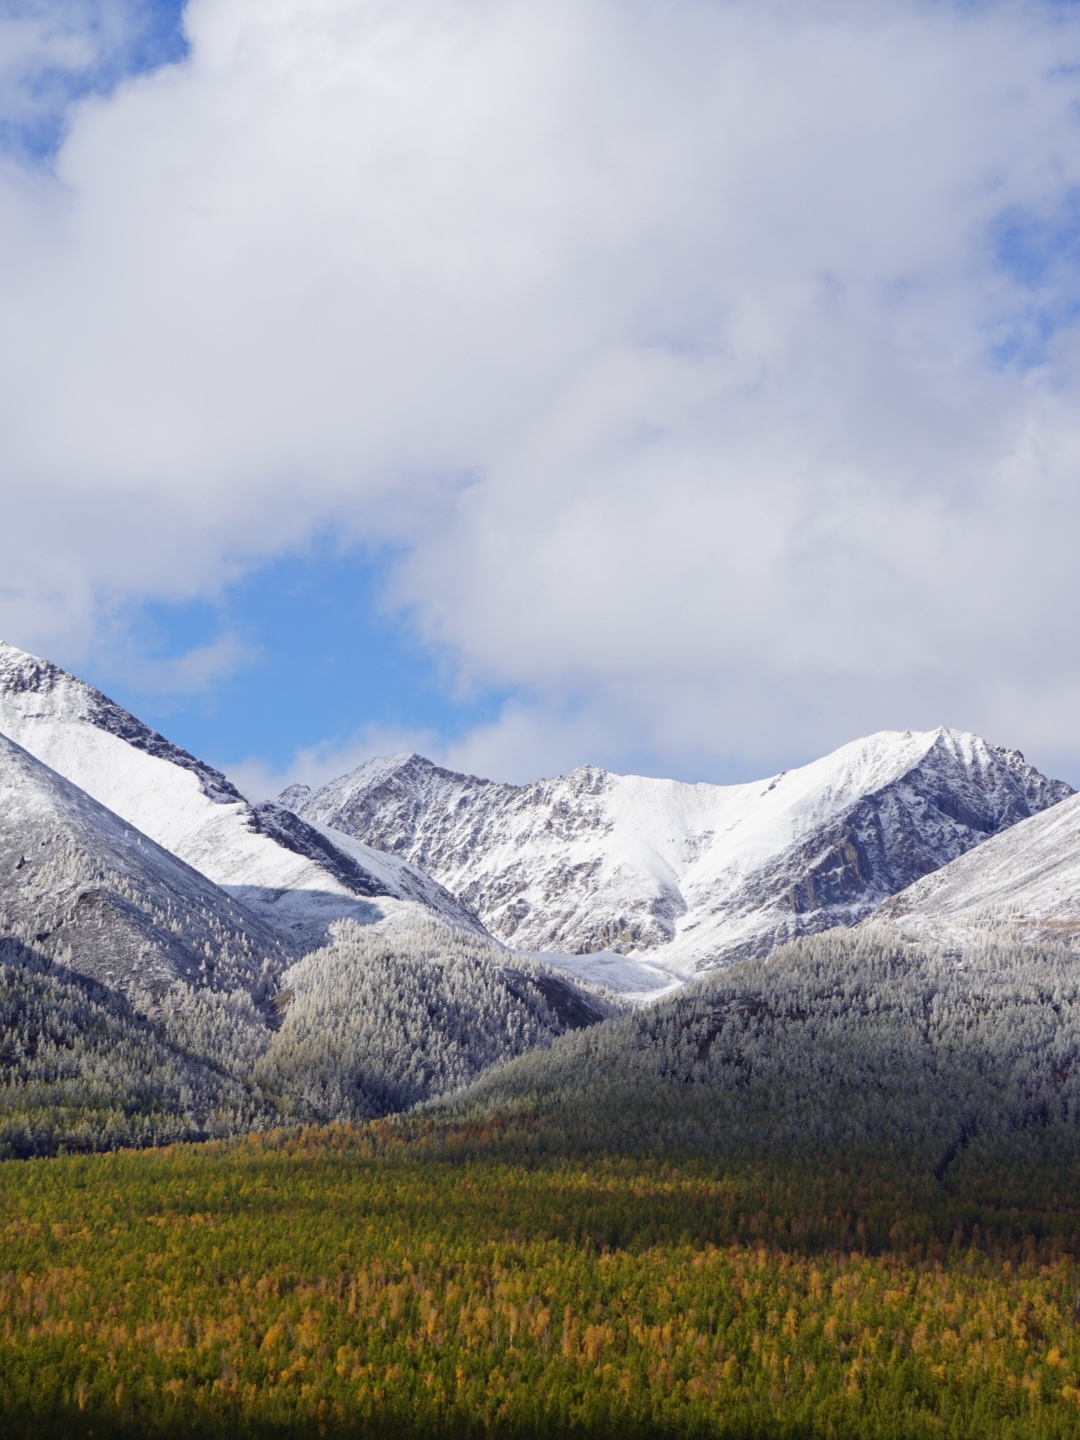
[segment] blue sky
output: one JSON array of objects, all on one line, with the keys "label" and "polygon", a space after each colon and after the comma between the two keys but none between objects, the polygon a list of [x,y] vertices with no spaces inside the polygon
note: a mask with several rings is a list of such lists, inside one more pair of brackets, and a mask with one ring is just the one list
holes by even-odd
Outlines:
[{"label": "blue sky", "polygon": [[[381,606],[387,564],[356,546],[346,554],[329,540],[256,569],[212,597],[172,605],[153,599],[129,605],[121,619],[129,665],[108,653],[57,655],[195,753],[228,765],[257,755],[272,769],[285,770],[296,751],[319,742],[339,750],[364,727],[425,737],[452,737],[496,716],[502,696],[495,692],[462,696],[443,663],[417,643],[407,624]],[[108,96],[122,80],[182,61],[189,50],[182,23],[183,0],[145,0],[120,7],[86,1],[75,10],[65,6],[10,6],[12,15],[49,14],[57,30],[83,32],[91,41],[83,55],[47,59],[24,72],[24,102],[0,118],[0,144],[25,162],[48,167],[63,142],[72,103],[89,96]],[[224,674],[194,692],[160,678],[182,658],[218,645],[229,640],[235,659]]]},{"label": "blue sky", "polygon": [[[424,746],[460,736],[477,724],[493,722],[506,698],[493,691],[461,694],[448,667],[417,642],[402,618],[386,612],[381,602],[387,563],[357,551],[343,554],[326,541],[303,554],[275,560],[228,587],[218,598],[172,606],[148,601],[123,618],[138,660],[121,670],[107,655],[81,668],[83,675],[190,750],[232,768],[257,756],[271,772],[285,772],[296,752],[317,744],[334,754],[346,750],[358,730],[374,732],[391,744]],[[193,692],[177,678],[168,679],[170,665],[219,646],[224,638],[232,656],[223,675]]]},{"label": "blue sky", "polygon": [[8,0],[3,12],[9,36],[13,30],[23,43],[8,42],[6,57],[6,100],[0,118],[0,141],[8,152],[35,161],[47,160],[57,152],[66,132],[71,103],[90,95],[108,95],[122,80],[183,59],[188,49],[182,22],[183,0],[80,0],[77,4],[44,0]]},{"label": "blue sky", "polygon": [[[344,549],[330,537],[317,537],[298,552],[275,558],[205,598],[172,604],[152,598],[126,605],[113,626],[123,637],[117,648],[54,655],[191,751],[235,770],[254,757],[271,773],[286,770],[297,752],[316,745],[338,754],[361,732],[424,745],[452,740],[478,724],[494,721],[507,693],[456,684],[451,664],[420,643],[406,620],[383,604],[388,559],[357,545]],[[132,0],[120,6],[88,1],[79,5],[11,5],[12,16],[47,16],[55,30],[88,38],[85,54],[43,58],[22,72],[22,101],[0,116],[0,145],[25,164],[49,168],[64,142],[72,106],[82,99],[110,95],[123,80],[182,62],[190,50],[183,26],[183,0]],[[208,683],[192,688],[173,668],[186,658],[223,647],[232,658]]]},{"label": "blue sky", "polygon": [[0,496],[0,634],[65,664],[255,790],[328,777],[379,750],[412,746],[475,772],[522,780],[588,761],[691,779],[735,780],[792,766],[874,728],[972,728],[1080,785],[1080,585],[1073,550],[1080,509],[1080,31],[1076,5],[761,0],[501,1],[191,0],[191,4],[20,0],[0,12]]}]

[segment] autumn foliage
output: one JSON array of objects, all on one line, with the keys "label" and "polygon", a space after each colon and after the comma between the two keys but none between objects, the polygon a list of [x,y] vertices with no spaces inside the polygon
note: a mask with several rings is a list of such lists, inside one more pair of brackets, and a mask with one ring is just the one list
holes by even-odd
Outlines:
[{"label": "autumn foliage", "polygon": [[1080,1189],[1069,1167],[1036,1171],[1003,1153],[991,1168],[960,1160],[946,1183],[889,1155],[823,1156],[821,1164],[637,1159],[621,1156],[506,1158],[536,1142],[538,1119],[452,1129],[425,1120],[283,1132],[218,1145],[4,1164],[0,1170],[0,1399],[10,1435],[361,1435],[1080,1436]]}]

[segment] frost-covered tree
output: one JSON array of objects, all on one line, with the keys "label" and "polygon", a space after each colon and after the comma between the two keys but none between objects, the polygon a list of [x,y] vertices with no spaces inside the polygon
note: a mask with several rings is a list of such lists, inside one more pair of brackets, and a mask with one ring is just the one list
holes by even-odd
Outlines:
[{"label": "frost-covered tree", "polygon": [[284,1023],[256,1064],[253,1077],[288,1112],[300,1118],[326,1120],[383,1115],[463,1085],[497,1062],[549,1044],[572,1026],[594,1023],[618,1009],[614,998],[573,983],[553,968],[509,954],[492,941],[430,920],[415,919],[384,933],[344,921],[335,926],[335,944],[310,954],[283,974],[281,994],[289,999]]},{"label": "frost-covered tree", "polygon": [[148,1145],[234,1133],[273,1122],[276,1112],[242,1079],[224,1067],[179,1045],[163,1025],[138,1014],[125,997],[50,965],[10,941],[0,944],[0,1157]]},{"label": "frost-covered tree", "polygon": [[522,1107],[563,1115],[566,1143],[579,1147],[812,1150],[829,1143],[882,1145],[904,1153],[919,1153],[943,1174],[963,1148],[992,1142],[1004,1133],[1049,1128],[1063,1141],[1080,1134],[1080,964],[1065,945],[1025,943],[1001,927],[957,953],[906,943],[889,930],[832,931],[700,980],[675,997],[641,1012],[571,1036],[487,1073],[462,1093],[436,1105],[447,1114],[466,1117]]}]

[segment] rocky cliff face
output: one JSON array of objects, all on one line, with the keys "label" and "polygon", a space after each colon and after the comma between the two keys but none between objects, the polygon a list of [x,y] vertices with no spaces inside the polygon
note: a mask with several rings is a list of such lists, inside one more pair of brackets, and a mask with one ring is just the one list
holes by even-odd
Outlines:
[{"label": "rocky cliff face", "polygon": [[1043,777],[1017,753],[992,746],[973,735],[943,729],[930,732],[880,732],[809,765],[750,785],[720,787],[614,775],[591,766],[525,787],[500,784],[447,771],[414,754],[374,760],[311,795],[294,786],[287,798],[307,820],[332,827],[426,870],[476,911],[493,934],[521,949],[567,952],[649,953],[679,975],[761,953],[794,936],[858,922],[888,896],[1071,793],[1069,786]]},{"label": "rocky cliff face", "polygon": [[1031,938],[1063,940],[1074,945],[1080,943],[1080,794],[1055,807],[1024,820],[888,899],[871,917],[874,922],[894,925],[908,938],[961,945],[1001,925]]}]

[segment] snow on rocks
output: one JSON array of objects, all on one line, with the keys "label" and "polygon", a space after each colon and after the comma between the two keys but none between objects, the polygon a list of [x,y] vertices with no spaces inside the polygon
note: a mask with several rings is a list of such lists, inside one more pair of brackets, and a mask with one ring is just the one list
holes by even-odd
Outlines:
[{"label": "snow on rocks", "polygon": [[479,931],[483,928],[464,904],[398,856],[378,855],[349,837],[336,837],[299,819],[290,809],[273,803],[253,805],[221,774],[155,732],[92,687],[50,663],[0,641],[0,731],[257,913],[298,951],[322,944],[333,921],[347,917],[366,924],[399,904],[432,908],[453,923]]},{"label": "snow on rocks", "polygon": [[258,1003],[272,994],[277,976],[292,957],[275,932],[229,895],[15,743],[0,734],[0,957],[4,962],[54,965],[129,995],[159,996],[177,983],[226,992],[244,991]]},{"label": "snow on rocks", "polygon": [[795,936],[858,922],[888,897],[1006,828],[1063,800],[1071,787],[1040,775],[1018,752],[994,747],[972,734],[942,729],[926,732],[879,732],[806,766],[750,784],[725,786],[616,775],[589,765],[557,778],[517,787],[450,772],[415,754],[378,758],[312,794],[293,789],[288,798],[305,820],[330,827],[424,869],[476,911],[493,935],[520,950],[575,957],[605,954],[647,958],[653,973],[646,984],[621,976],[623,993],[667,989],[667,981],[770,950]]},{"label": "snow on rocks", "polygon": [[1047,810],[1022,821],[887,900],[873,915],[872,922],[894,924],[907,938],[949,944],[1002,925],[1036,938],[1054,938],[1074,942],[1080,939],[1080,793]]}]

